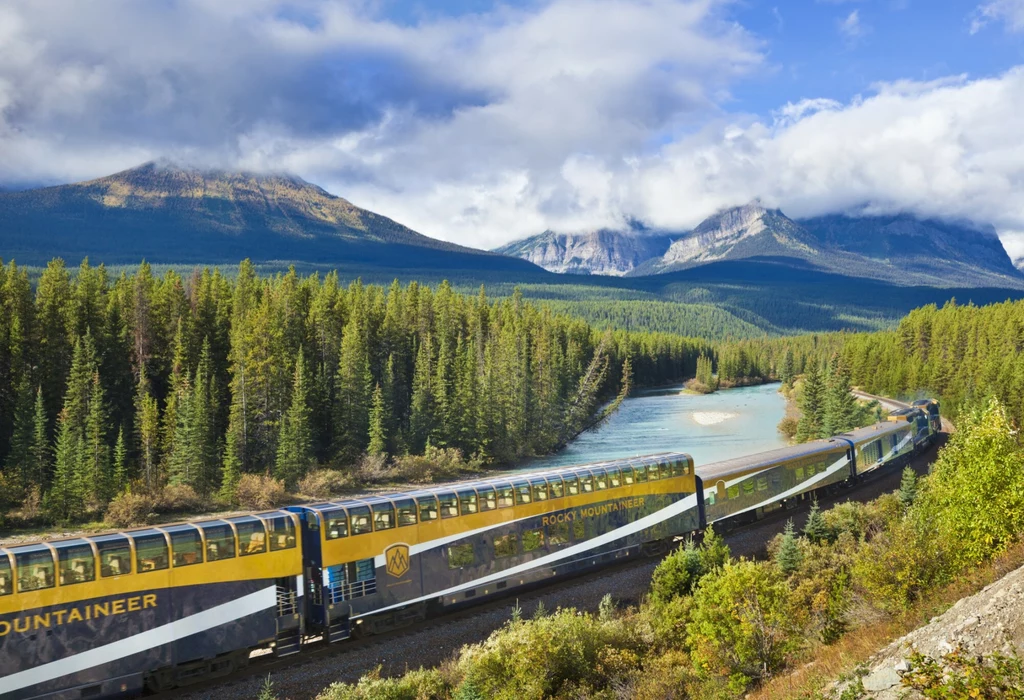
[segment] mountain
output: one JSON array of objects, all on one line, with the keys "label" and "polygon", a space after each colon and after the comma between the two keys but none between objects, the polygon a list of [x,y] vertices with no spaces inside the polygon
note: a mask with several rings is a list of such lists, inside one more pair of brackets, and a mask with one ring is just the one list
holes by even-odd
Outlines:
[{"label": "mountain", "polygon": [[542,272],[529,262],[432,239],[378,214],[363,209],[299,178],[287,175],[198,170],[161,163],[148,164],[91,181],[54,187],[0,193],[0,256],[26,264],[43,264],[57,255],[73,262],[86,256],[109,264],[147,261],[173,263],[236,263],[247,256],[255,262],[299,262],[393,268],[494,270],[523,273]]},{"label": "mountain", "polygon": [[626,231],[605,229],[590,232],[567,234],[548,231],[496,248],[494,252],[527,260],[551,272],[577,274],[624,275],[643,262],[665,253],[671,243],[671,236],[651,233],[638,226]]}]

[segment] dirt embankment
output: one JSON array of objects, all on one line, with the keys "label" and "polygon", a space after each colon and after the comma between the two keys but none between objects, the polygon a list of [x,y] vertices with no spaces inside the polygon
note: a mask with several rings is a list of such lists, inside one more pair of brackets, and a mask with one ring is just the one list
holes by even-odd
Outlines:
[{"label": "dirt embankment", "polygon": [[[881,700],[913,699],[922,697],[916,693],[908,694],[901,682],[902,674],[909,669],[908,659],[914,651],[938,660],[960,646],[968,656],[988,656],[996,652],[1008,655],[1015,653],[1024,656],[1024,567],[1020,567],[973,595],[960,600],[944,613],[934,618],[926,625],[910,633],[873,655],[867,663],[867,673],[861,679],[865,695],[859,696]],[[839,697],[850,681],[833,689],[831,697]]]}]

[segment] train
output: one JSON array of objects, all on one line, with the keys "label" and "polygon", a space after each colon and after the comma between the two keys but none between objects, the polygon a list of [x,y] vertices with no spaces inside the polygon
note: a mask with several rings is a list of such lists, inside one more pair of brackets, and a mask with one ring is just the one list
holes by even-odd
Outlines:
[{"label": "train", "polygon": [[518,472],[399,493],[289,507],[279,510],[0,548],[0,698],[61,700],[133,696],[145,691],[158,692],[231,673],[247,664],[253,651],[265,649],[280,657],[299,653],[311,645],[340,643],[354,636],[384,632],[456,608],[608,565],[613,561],[665,553],[676,541],[715,526],[727,529],[852,484],[874,470],[899,466],[932,442],[939,430],[938,401],[928,400],[873,425],[819,441],[700,466],[686,453],[668,453],[533,472]]}]

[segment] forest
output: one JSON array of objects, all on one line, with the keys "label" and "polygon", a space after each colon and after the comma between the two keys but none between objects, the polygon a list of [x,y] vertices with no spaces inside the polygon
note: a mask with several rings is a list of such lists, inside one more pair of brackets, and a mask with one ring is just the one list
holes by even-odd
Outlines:
[{"label": "forest", "polygon": [[693,374],[699,354],[712,352],[707,342],[667,334],[598,330],[583,321],[525,302],[518,291],[500,300],[454,292],[451,286],[339,284],[337,274],[300,276],[293,270],[264,277],[246,260],[231,277],[215,269],[191,269],[186,277],[170,269],[158,277],[146,263],[114,276],[85,260],[75,272],[56,259],[34,281],[12,262],[0,269],[0,492],[4,508],[35,502],[49,521],[65,522],[101,512],[118,494],[181,486],[232,504],[237,484],[245,474],[270,474],[292,489],[307,471],[320,466],[344,471],[368,453],[384,458],[447,448],[483,463],[500,464],[555,450],[601,416],[601,404],[635,385],[662,384]]}]

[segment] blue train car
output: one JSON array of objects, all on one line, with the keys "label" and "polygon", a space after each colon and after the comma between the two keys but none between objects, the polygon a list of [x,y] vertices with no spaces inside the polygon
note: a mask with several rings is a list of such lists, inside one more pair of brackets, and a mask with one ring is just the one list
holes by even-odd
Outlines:
[{"label": "blue train car", "polygon": [[297,538],[298,518],[292,513],[281,511],[225,519],[167,526],[0,549],[0,697],[63,699],[112,696],[134,693],[145,687],[160,691],[196,678],[228,673],[247,662],[250,649],[274,644],[280,654],[299,652],[302,632],[301,586],[302,560]]}]

